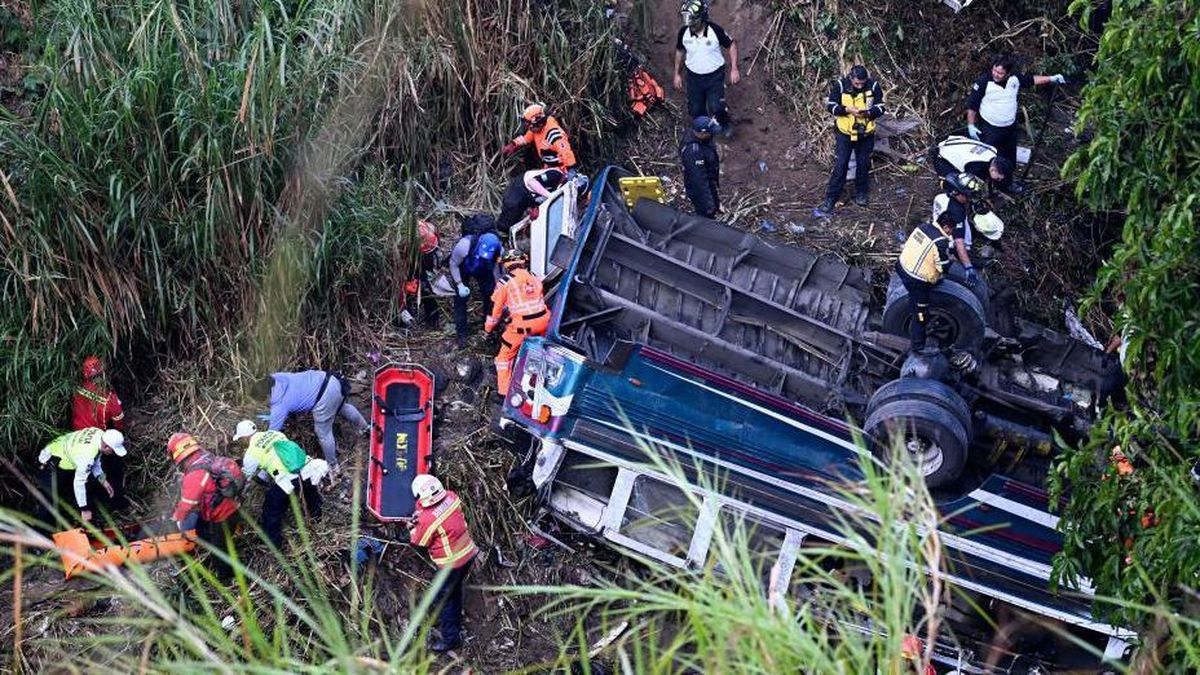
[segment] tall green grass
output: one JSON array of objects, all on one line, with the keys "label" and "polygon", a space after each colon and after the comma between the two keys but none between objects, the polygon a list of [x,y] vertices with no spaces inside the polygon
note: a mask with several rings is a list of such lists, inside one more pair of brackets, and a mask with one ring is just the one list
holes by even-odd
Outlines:
[{"label": "tall green grass", "polygon": [[458,200],[458,208],[494,204],[502,165],[496,150],[517,131],[517,113],[527,100],[553,102],[586,158],[603,156],[623,87],[611,63],[611,37],[600,7],[578,0],[548,5],[527,0],[392,3],[375,0],[267,1],[52,0],[37,7],[31,80],[41,82],[29,118],[0,110],[0,378],[0,453],[25,460],[63,424],[80,357],[92,352],[113,356],[118,382],[148,378],[172,356],[218,355],[248,339],[254,367],[287,367],[303,335],[321,334],[325,351],[335,352],[341,329],[394,306],[395,280],[405,274],[419,194]]}]

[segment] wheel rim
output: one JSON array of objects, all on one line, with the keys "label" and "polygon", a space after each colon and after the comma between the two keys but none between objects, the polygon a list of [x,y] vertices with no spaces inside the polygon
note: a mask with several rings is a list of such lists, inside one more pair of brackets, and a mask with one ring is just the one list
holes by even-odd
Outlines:
[{"label": "wheel rim", "polygon": [[936,340],[941,346],[950,346],[956,344],[960,329],[959,324],[956,318],[944,311],[930,311],[926,327],[926,335]]},{"label": "wheel rim", "polygon": [[944,452],[940,445],[930,439],[917,435],[909,435],[905,442],[905,449],[908,455],[919,468],[925,477],[931,475],[940,469],[944,461]]}]

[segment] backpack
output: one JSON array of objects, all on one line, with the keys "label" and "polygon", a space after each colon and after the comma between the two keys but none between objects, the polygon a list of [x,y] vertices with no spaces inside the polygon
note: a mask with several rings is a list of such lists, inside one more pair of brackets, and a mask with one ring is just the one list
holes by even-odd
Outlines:
[{"label": "backpack", "polygon": [[211,456],[192,465],[191,470],[202,470],[207,472],[213,479],[216,485],[216,489],[209,509],[216,509],[224,500],[229,499],[238,500],[243,491],[246,483],[245,477],[238,462],[228,457],[218,456]]},{"label": "backpack", "polygon": [[498,235],[494,232],[486,232],[478,235],[471,235],[471,242],[470,251],[461,266],[462,271],[470,275],[476,275],[492,268],[503,249]]},{"label": "backpack", "polygon": [[279,440],[272,444],[271,448],[281,461],[285,468],[290,473],[297,474],[303,466],[307,463],[308,459],[307,453],[297,444],[293,441],[289,440]]}]

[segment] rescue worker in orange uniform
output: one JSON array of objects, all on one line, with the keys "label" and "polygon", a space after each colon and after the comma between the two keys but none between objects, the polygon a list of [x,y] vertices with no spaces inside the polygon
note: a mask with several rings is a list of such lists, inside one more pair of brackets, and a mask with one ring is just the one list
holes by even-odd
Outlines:
[{"label": "rescue worker in orange uniform", "polygon": [[[180,532],[195,531],[196,539],[206,543],[215,549],[230,552],[232,544],[232,518],[239,508],[240,494],[245,485],[244,475],[236,461],[230,458],[214,455],[202,449],[197,440],[188,433],[175,433],[169,439],[166,448],[172,460],[183,474],[181,494],[172,516]],[[230,580],[233,570],[226,560],[214,555],[211,559],[212,572],[222,582]]]},{"label": "rescue worker in orange uniform", "polygon": [[[83,380],[72,395],[72,429],[76,431],[91,428],[124,430],[124,413],[118,396],[109,386],[104,375],[104,365],[98,356],[90,355],[85,358],[82,365]],[[111,511],[123,507],[126,501],[123,488],[125,458],[112,454],[102,456],[100,460],[103,471],[115,489],[115,496],[110,497],[106,492],[92,494],[93,498]]]},{"label": "rescue worker in orange uniform", "polygon": [[427,221],[419,221],[418,228],[420,258],[414,276],[404,284],[400,296],[401,309],[400,320],[405,327],[411,327],[416,321],[414,314],[418,309],[419,296],[420,321],[428,327],[435,328],[439,321],[438,307],[435,295],[432,290],[433,277],[441,262],[439,247],[439,239],[435,226]]},{"label": "rescue worker in orange uniform", "polygon": [[531,335],[544,335],[550,320],[550,313],[545,303],[542,282],[528,270],[529,259],[522,251],[510,250],[505,253],[501,262],[505,271],[492,294],[493,309],[485,322],[484,331],[490,334],[499,323],[506,309],[511,319],[500,338],[501,346],[494,360],[497,376],[497,394],[501,397],[507,394],[510,382],[512,365],[524,340]]},{"label": "rescue worker in orange uniform", "polygon": [[406,521],[410,531],[410,540],[413,545],[427,549],[434,564],[441,570],[450,570],[435,592],[434,607],[438,607],[438,638],[429,645],[434,652],[446,652],[461,645],[461,626],[463,599],[463,585],[478,550],[470,534],[460,498],[454,492],[446,490],[436,476],[420,474],[413,478],[411,486],[417,509]]},{"label": "rescue worker in orange uniform", "polygon": [[557,120],[547,114],[544,106],[536,103],[527,106],[522,114],[524,133],[505,145],[502,151],[505,156],[511,155],[531,144],[536,151],[542,168],[557,168],[569,173],[576,165],[576,158],[567,135]]}]

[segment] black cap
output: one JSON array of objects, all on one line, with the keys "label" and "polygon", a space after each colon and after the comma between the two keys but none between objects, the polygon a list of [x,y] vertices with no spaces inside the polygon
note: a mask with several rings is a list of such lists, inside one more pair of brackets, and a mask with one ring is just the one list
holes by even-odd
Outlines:
[{"label": "black cap", "polygon": [[868,72],[864,65],[859,64],[852,67],[849,74],[852,79],[864,80],[869,79]]}]

